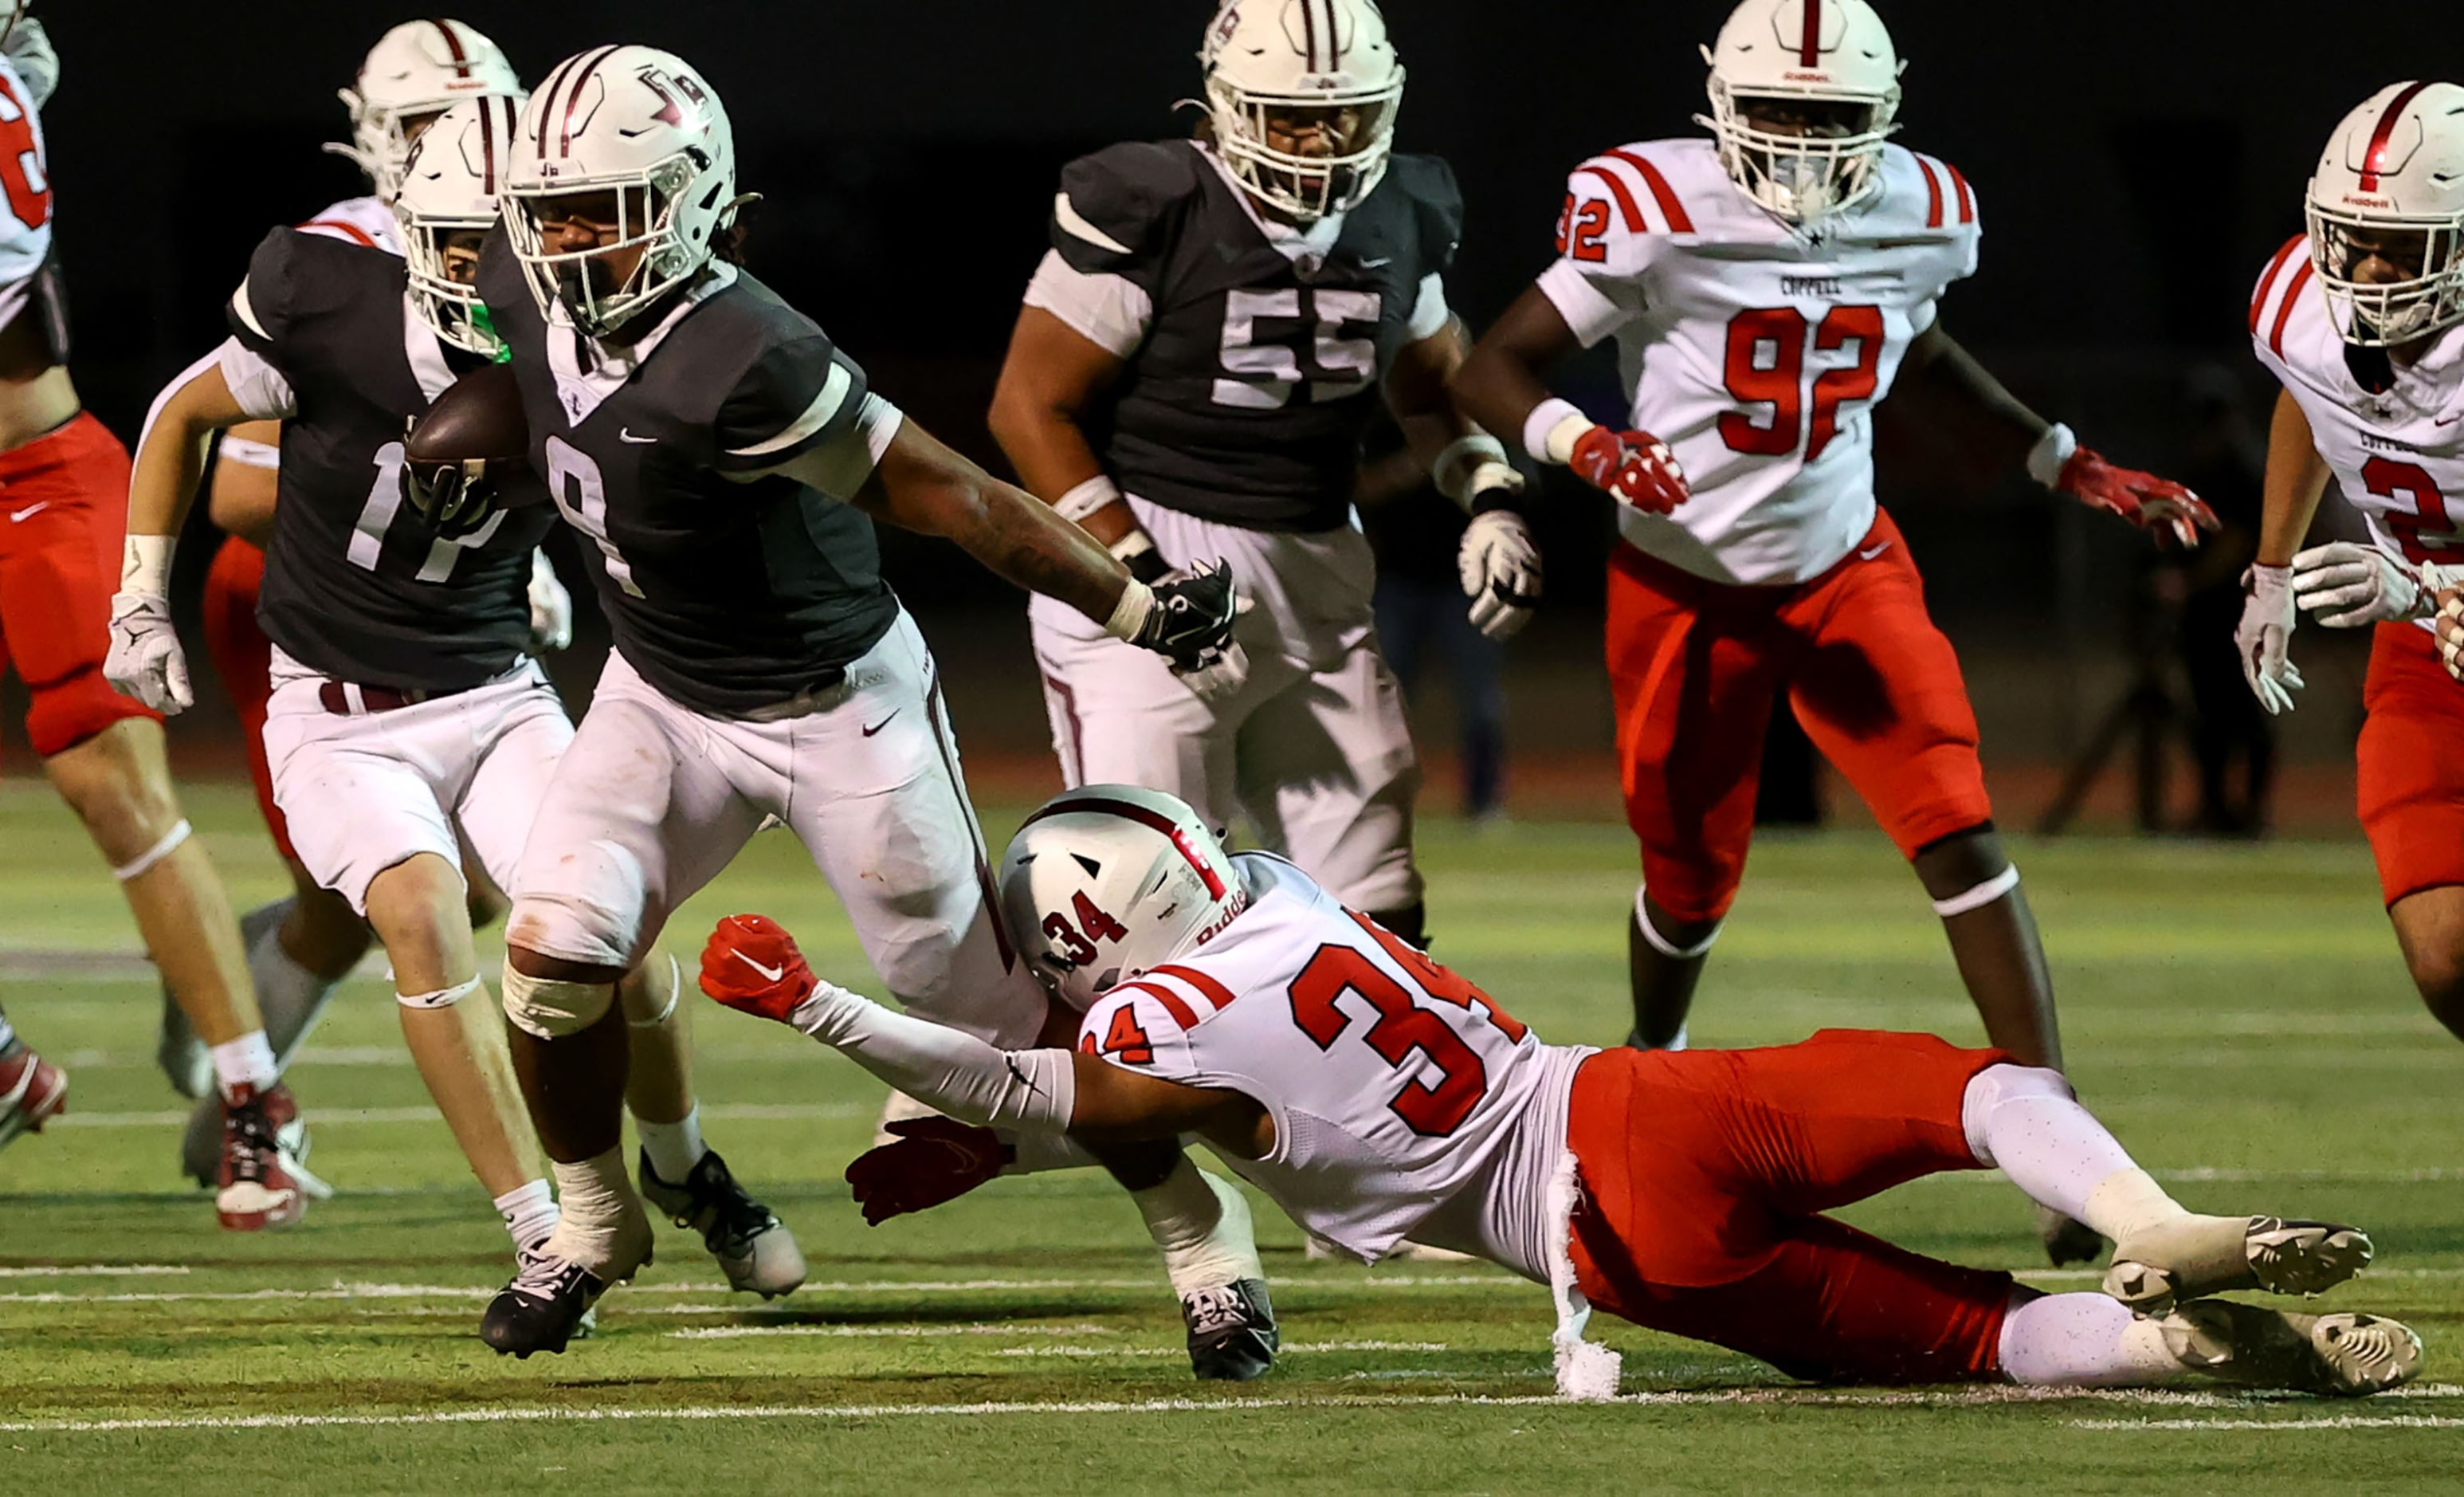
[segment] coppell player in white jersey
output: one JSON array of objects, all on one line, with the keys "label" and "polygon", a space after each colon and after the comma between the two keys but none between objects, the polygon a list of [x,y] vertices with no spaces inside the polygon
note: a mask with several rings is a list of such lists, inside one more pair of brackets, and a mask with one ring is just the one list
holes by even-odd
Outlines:
[{"label": "coppell player in white jersey", "polygon": [[[2464,563],[2464,87],[2440,81],[2392,83],[2352,111],[2333,133],[2307,189],[2308,232],[2287,243],[2266,266],[2252,302],[2249,327],[2257,358],[2282,385],[2271,432],[2260,541],[2237,642],[2252,687],[2271,712],[2288,710],[2301,679],[2286,654],[2299,605],[2329,627],[2374,628],[2364,700],[2367,715],[2358,742],[2358,809],[2378,865],[2386,907],[2411,975],[2429,1008],[2453,1031],[2464,1037],[2464,688],[2442,671],[2431,622],[2435,595]],[[2299,551],[2330,476],[2368,523],[2370,545],[2337,542]]]},{"label": "coppell player in white jersey", "polygon": [[[2156,1385],[2204,1374],[2244,1383],[2358,1395],[2394,1386],[2418,1371],[2419,1339],[2394,1321],[2348,1312],[2310,1317],[2207,1296],[2230,1288],[2313,1292],[2343,1281],[2369,1258],[2369,1241],[2348,1226],[2187,1213],[2143,1173],[2055,1072],[1928,1036],[1830,1030],[1797,1046],[1748,1051],[1595,1049],[1546,1045],[1483,991],[1336,900],[1294,866],[1265,853],[1228,856],[1189,806],[1152,790],[1103,784],[1067,792],[1031,816],[1001,860],[1001,907],[1022,949],[1059,999],[1085,1009],[1076,1049],[1006,1050],[885,1008],[815,978],[786,933],[760,915],[723,920],[704,952],[702,984],[721,1003],[791,1024],[957,1120],[943,1141],[893,1143],[848,1171],[873,1221],[947,1200],[996,1174],[1066,1156],[1087,1142],[1197,1135],[1310,1231],[1373,1263],[1408,1236],[1485,1258],[1556,1291],[1558,1386],[1571,1397],[1607,1397],[1617,1389],[1617,1358],[1580,1337],[1590,1309],[1741,1351],[1805,1378],[1887,1382],[2001,1381],[2048,1386]],[[2120,1244],[2103,1293],[2039,1294],[1993,1272],[1921,1258],[1822,1214],[1931,1172],[1998,1167],[2046,1206],[2086,1222]]]},{"label": "coppell player in white jersey", "polygon": [[[1629,936],[1637,1045],[1680,1045],[1696,980],[1744,874],[1766,723],[1782,688],[1814,741],[1854,785],[1919,873],[1992,1042],[2032,1065],[2060,1065],[2050,976],[2017,874],[1999,843],[1977,755],[1977,728],[1953,649],[1925,611],[1922,581],[1892,519],[1875,504],[1871,411],[1903,375],[1979,413],[1996,450],[2050,488],[2189,542],[2213,517],[2180,486],[2110,465],[2013,398],[1942,329],[1938,298],[1975,268],[1981,219],[1975,191],[1949,165],[1887,143],[1901,95],[1891,36],[1865,0],[1745,0],[1710,50],[1711,137],[1638,143],[1589,160],[1571,175],[1554,263],[1483,340],[1454,384],[1465,412],[1617,496],[1621,539],[1610,562],[1608,642],[1625,799],[1644,865]],[[1542,376],[1566,355],[1614,337],[1629,403],[1622,432],[1551,396]],[[2095,1251],[2072,1227],[2046,1224],[2057,1262]]]}]

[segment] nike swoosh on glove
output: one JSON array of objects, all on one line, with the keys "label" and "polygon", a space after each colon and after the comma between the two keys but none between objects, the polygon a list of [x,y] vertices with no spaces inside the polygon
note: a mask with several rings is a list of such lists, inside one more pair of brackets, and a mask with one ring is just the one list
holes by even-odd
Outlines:
[{"label": "nike swoosh on glove", "polygon": [[1525,519],[1510,510],[1493,509],[1476,516],[1466,527],[1459,552],[1459,574],[1464,593],[1470,600],[1469,619],[1486,637],[1502,641],[1515,635],[1529,620],[1544,588],[1542,558]]},{"label": "nike swoosh on glove", "polygon": [[2288,657],[2289,639],[2297,625],[2298,611],[2291,587],[2291,567],[2255,564],[2243,576],[2249,598],[2235,631],[2235,647],[2248,683],[2258,700],[2272,715],[2294,709],[2292,692],[2303,688],[2302,676]]},{"label": "nike swoosh on glove", "polygon": [[2115,466],[2088,448],[2079,447],[2063,465],[2053,488],[2092,507],[2123,517],[2142,529],[2171,538],[2186,549],[2197,546],[2200,531],[2217,531],[2220,523],[2211,508],[2187,487],[2146,473]]},{"label": "nike swoosh on glove", "polygon": [[1636,430],[1617,432],[1604,426],[1594,426],[1577,440],[1569,461],[1570,469],[1586,482],[1615,496],[1619,502],[1645,513],[1665,515],[1691,496],[1683,470],[1666,445],[1651,433]]},{"label": "nike swoosh on glove", "polygon": [[844,1173],[869,1225],[875,1225],[901,1215],[923,1211],[956,1199],[999,1177],[1004,1167],[1015,1160],[1017,1152],[991,1129],[935,1116],[892,1121],[884,1126],[898,1141],[876,1146],[851,1162]]},{"label": "nike swoosh on glove", "polygon": [[185,655],[164,596],[121,591],[113,595],[105,678],[115,690],[160,713],[176,714],[194,704]]},{"label": "nike swoosh on glove", "polygon": [[700,985],[709,997],[729,1008],[782,1023],[793,1023],[794,1012],[814,991],[819,981],[790,934],[774,920],[759,914],[738,914],[721,919],[707,942],[701,958]]},{"label": "nike swoosh on glove", "polygon": [[1236,588],[1229,563],[1220,559],[1212,563],[1198,562],[1154,585],[1155,605],[1131,643],[1164,656],[1178,676],[1204,699],[1228,694],[1246,681],[1247,658],[1231,634],[1245,603]]}]

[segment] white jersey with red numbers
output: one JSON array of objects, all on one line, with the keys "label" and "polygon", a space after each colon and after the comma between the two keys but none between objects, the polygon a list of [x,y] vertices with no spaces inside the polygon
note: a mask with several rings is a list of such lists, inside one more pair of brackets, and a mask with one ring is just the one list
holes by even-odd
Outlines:
[{"label": "white jersey with red numbers", "polygon": [[0,55],[0,327],[13,321],[29,301],[34,277],[51,253],[53,237],[53,202],[36,93],[11,59]]},{"label": "white jersey with red numbers", "polygon": [[402,254],[398,222],[391,208],[375,196],[363,196],[338,201],[298,226],[300,231],[318,233],[386,252],[398,255]]},{"label": "white jersey with red numbers", "polygon": [[1561,257],[1537,283],[1586,347],[1615,334],[1634,428],[1661,437],[1683,467],[1692,496],[1666,517],[1620,509],[1621,534],[1643,551],[1699,576],[1725,583],[1789,583],[1809,580],[1839,562],[1874,522],[1871,408],[1886,396],[1910,341],[1934,324],[1938,297],[1975,269],[1980,227],[1974,194],[1955,168],[1892,144],[1884,148],[1879,191],[1810,237],[1756,206],[1726,175],[1710,139],[1639,143],[1596,156],[1573,172],[1558,234]]},{"label": "white jersey with red numbers", "polygon": [[[2352,354],[2336,330],[2314,271],[2306,237],[2298,236],[2279,251],[2260,276],[2248,322],[2257,357],[2298,404],[2309,423],[2316,447],[2348,501],[2363,514],[2373,540],[2384,552],[2408,563],[2464,564],[2464,326],[2438,333],[2418,358],[2407,363],[2363,349]],[[2365,373],[2385,381],[2383,392],[2364,385]]]},{"label": "white jersey with red numbers", "polygon": [[1265,1106],[1274,1122],[1275,1150],[1262,1160],[1224,1159],[1309,1230],[1372,1262],[1406,1238],[1474,1252],[1544,1282],[1563,1236],[1552,1245],[1547,1186],[1563,1152],[1572,1076],[1590,1049],[1545,1046],[1477,988],[1340,904],[1287,861],[1247,852],[1233,859],[1253,902],[1194,955],[1110,989],[1085,1015],[1079,1048],[1127,1069],[1190,1085],[1238,1090]]}]

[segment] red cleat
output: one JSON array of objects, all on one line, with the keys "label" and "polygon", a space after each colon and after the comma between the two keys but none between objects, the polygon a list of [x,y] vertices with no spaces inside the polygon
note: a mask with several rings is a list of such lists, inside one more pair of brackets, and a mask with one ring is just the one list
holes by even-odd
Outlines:
[{"label": "red cleat", "polygon": [[39,1132],[45,1122],[64,1110],[68,1083],[64,1072],[20,1044],[0,1056],[0,1147],[4,1147],[21,1134]]},{"label": "red cleat", "polygon": [[262,1091],[245,1085],[224,1103],[224,1132],[216,1204],[219,1222],[227,1230],[254,1231],[297,1224],[304,1215],[306,1192],[293,1170],[293,1161],[278,1140],[279,1131],[297,1118],[297,1103],[287,1087],[277,1084]]}]

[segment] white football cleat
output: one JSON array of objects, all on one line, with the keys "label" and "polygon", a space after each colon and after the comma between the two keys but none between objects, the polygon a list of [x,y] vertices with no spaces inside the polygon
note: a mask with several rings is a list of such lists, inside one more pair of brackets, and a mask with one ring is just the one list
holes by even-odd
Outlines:
[{"label": "white football cleat", "polygon": [[2183,1366],[2223,1380],[2249,1386],[2346,1397],[2369,1396],[2409,1381],[2419,1374],[2422,1347],[2419,1336],[2404,1324],[2381,1316],[2348,1312],[2314,1316],[2279,1311],[2230,1300],[2205,1300],[2184,1306],[2160,1321],[2167,1347]]},{"label": "white football cleat", "polygon": [[2162,1316],[2182,1303],[2231,1290],[2257,1289],[2278,1293],[2314,1295],[2345,1282],[2371,1261],[2374,1249],[2369,1238],[2356,1228],[2341,1224],[2257,1216],[2244,1218],[2191,1215],[2118,1243],[2103,1290],[2143,1316]]}]

